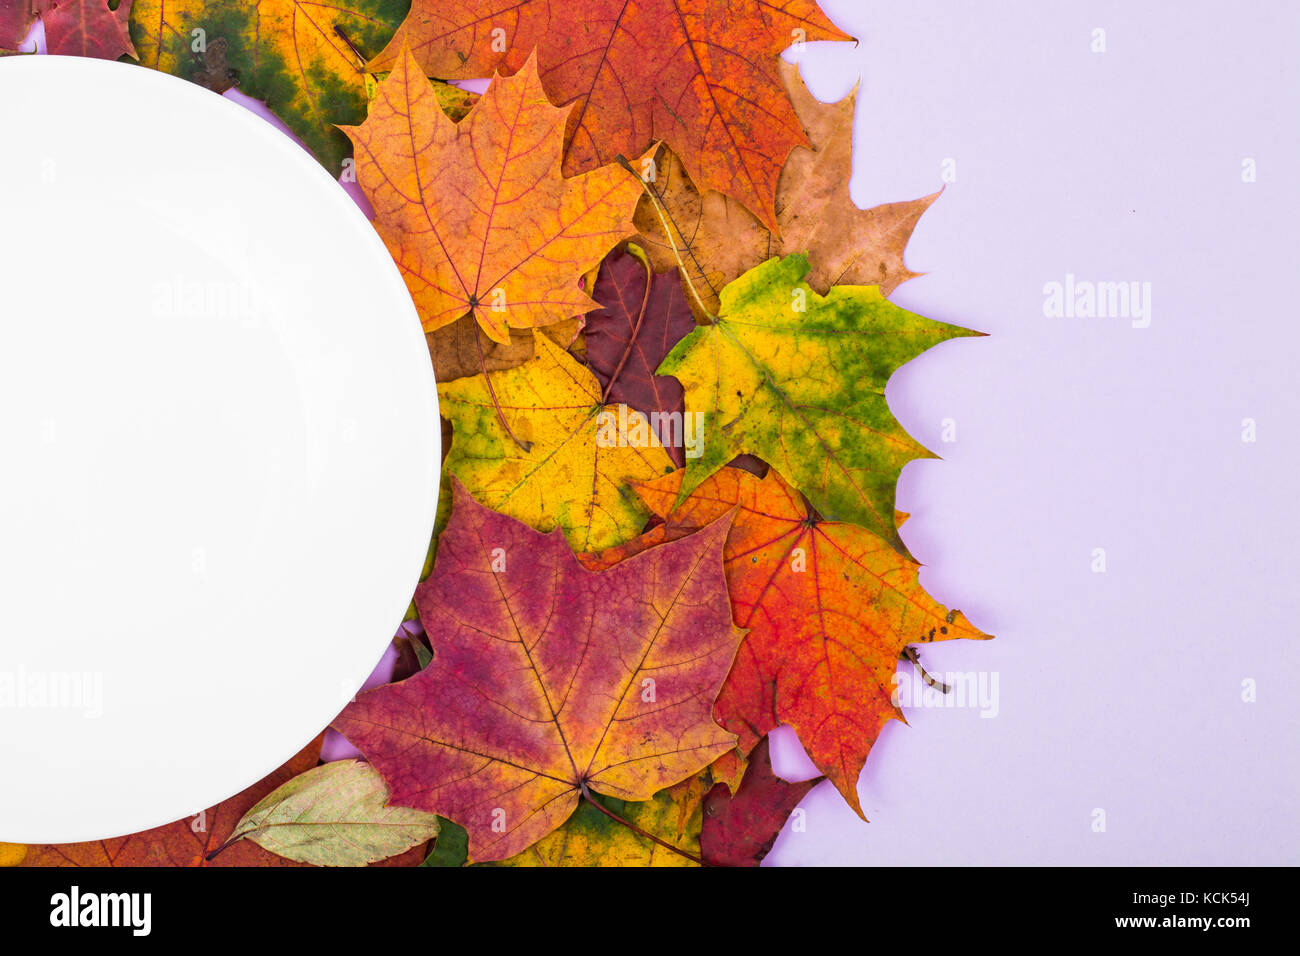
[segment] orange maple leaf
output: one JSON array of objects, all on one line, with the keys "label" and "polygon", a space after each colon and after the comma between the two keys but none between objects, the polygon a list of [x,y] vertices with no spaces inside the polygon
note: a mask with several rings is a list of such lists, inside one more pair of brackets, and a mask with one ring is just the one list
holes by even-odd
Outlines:
[{"label": "orange maple leaf", "polygon": [[368,66],[373,70],[394,69],[407,42],[426,75],[457,79],[482,77],[497,69],[517,71],[537,48],[543,85],[558,102],[577,106],[568,121],[565,172],[581,172],[623,156],[640,155],[658,138],[669,143],[698,187],[733,195],[776,233],[775,194],[780,170],[793,147],[809,144],[784,90],[777,68],[779,54],[793,43],[820,40],[848,40],[810,0],[593,0],[580,4],[559,0],[418,0],[391,43]]},{"label": "orange maple leaf", "polygon": [[606,166],[567,180],[561,172],[564,124],[570,109],[554,107],[546,98],[532,58],[511,78],[496,77],[468,115],[459,124],[446,115],[415,60],[406,51],[380,86],[362,126],[342,127],[355,145],[357,179],[375,211],[375,225],[401,270],[428,333],[472,313],[491,340],[509,345],[509,329],[542,326],[585,313],[597,305],[577,284],[615,244],[636,231],[631,219],[642,189],[636,178],[617,166]]},{"label": "orange maple leaf", "polygon": [[[724,549],[724,564],[736,624],[749,630],[715,705],[715,717],[738,737],[741,751],[748,754],[767,733],[782,723],[792,724],[815,765],[831,780],[861,817],[856,784],[868,753],[884,724],[893,717],[906,722],[891,693],[901,652],[910,644],[958,638],[987,639],[958,612],[949,613],[921,589],[915,564],[874,533],[855,525],[821,520],[812,515],[801,495],[772,468],[763,479],[729,466],[707,479],[674,511],[683,471],[635,486],[648,507],[667,522],[619,549],[622,557],[682,537],[737,508]],[[596,559],[587,555],[583,562],[590,567]]]}]

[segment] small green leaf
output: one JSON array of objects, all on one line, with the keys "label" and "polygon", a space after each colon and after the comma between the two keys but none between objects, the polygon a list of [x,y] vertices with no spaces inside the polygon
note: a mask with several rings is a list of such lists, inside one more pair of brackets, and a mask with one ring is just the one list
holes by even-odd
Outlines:
[{"label": "small green leaf", "polygon": [[438,817],[439,834],[431,851],[421,866],[428,867],[460,867],[466,864],[468,853],[468,833],[463,827],[445,818]]},{"label": "small green leaf", "polygon": [[411,808],[387,806],[389,791],[380,774],[366,762],[354,759],[323,764],[291,779],[255,805],[238,823],[226,845],[245,838],[286,859],[322,866],[362,866],[397,855],[439,834],[437,816]]}]

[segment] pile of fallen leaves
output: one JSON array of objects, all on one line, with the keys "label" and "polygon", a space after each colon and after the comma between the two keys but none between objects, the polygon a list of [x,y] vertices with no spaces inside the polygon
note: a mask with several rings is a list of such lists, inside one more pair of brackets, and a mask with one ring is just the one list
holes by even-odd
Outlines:
[{"label": "pile of fallen leaves", "polygon": [[[403,632],[397,681],[360,694],[332,724],[363,757],[320,763],[320,738],[265,781],[191,819],[113,841],[0,850],[33,865],[687,864],[757,865],[815,779],[791,785],[772,773],[765,736],[789,723],[815,765],[861,816],[856,781],[882,725],[902,715],[890,696],[897,667],[913,643],[986,636],[926,596],[899,534],[894,489],[902,465],[928,453],[893,419],[883,393],[893,371],[931,346],[969,332],[908,313],[885,298],[909,273],[902,250],[933,196],[860,211],[848,197],[854,98],[821,105],[779,54],[793,43],[849,39],[807,0],[415,0],[344,0],[328,6],[285,0],[62,0],[0,3],[0,46],[13,49],[39,15],[51,52],[127,58],[207,85],[263,98],[331,171],[354,175],[420,312],[435,370],[445,434],[443,493],[429,565]],[[448,82],[493,76],[481,98]]]}]

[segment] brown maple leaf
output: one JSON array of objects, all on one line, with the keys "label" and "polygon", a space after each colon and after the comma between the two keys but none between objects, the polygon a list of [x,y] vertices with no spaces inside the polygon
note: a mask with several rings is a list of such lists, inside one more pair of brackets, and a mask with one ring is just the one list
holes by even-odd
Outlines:
[{"label": "brown maple leaf", "polygon": [[[443,383],[487,372],[502,371],[522,365],[534,356],[534,336],[530,330],[511,329],[508,345],[491,340],[485,341],[475,333],[476,320],[468,315],[426,334],[426,341],[433,363],[436,381]],[[571,349],[582,330],[584,321],[581,316],[551,324],[538,330],[562,348]]]},{"label": "brown maple leaf", "polygon": [[587,315],[584,330],[587,364],[601,382],[603,402],[623,403],[650,416],[652,428],[676,465],[684,465],[684,447],[695,435],[686,436],[682,386],[675,378],[654,374],[665,356],[696,325],[677,274],[653,274],[641,250],[614,253],[604,261],[592,293],[601,308]]},{"label": "brown maple leaf", "polygon": [[819,777],[791,784],[773,772],[769,755],[769,737],[764,737],[755,748],[738,788],[723,781],[715,784],[704,798],[700,846],[702,859],[707,865],[728,866],[758,866],[772,848],[791,814],[807,793],[825,778]]},{"label": "brown maple leaf", "polygon": [[716,192],[700,192],[687,176],[679,159],[665,148],[658,153],[655,181],[651,186],[667,214],[667,229],[654,203],[647,198],[637,210],[636,221],[646,253],[657,270],[675,270],[681,262],[704,308],[691,299],[697,313],[718,314],[720,290],[750,269],[775,256],[799,252],[808,254],[810,269],[806,282],[822,295],[835,285],[876,285],[886,297],[902,282],[918,275],[904,265],[904,251],[918,220],[940,194],[860,210],[851,199],[849,186],[856,91],[834,105],[817,102],[800,77],[797,65],[781,62],[781,77],[812,146],[794,150],[781,173],[776,200],[777,237],[736,200]]},{"label": "brown maple leaf", "polygon": [[741,201],[775,231],[777,223],[773,209],[778,174],[792,148],[807,143],[777,75],[778,55],[793,43],[821,40],[851,40],[828,20],[812,0],[594,0],[581,4],[556,0],[464,0],[451,6],[443,0],[417,0],[391,43],[369,64],[372,70],[393,69],[407,43],[428,75],[456,79],[483,77],[495,70],[518,71],[536,47],[544,86],[557,103],[576,105],[568,121],[566,172],[574,173],[645,152],[657,138],[670,144],[701,189],[717,189]]}]

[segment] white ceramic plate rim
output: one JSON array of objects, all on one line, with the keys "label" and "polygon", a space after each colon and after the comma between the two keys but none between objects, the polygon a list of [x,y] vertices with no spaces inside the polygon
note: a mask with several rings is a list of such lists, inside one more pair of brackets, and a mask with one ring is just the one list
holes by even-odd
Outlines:
[{"label": "white ceramic plate rim", "polygon": [[[391,593],[375,596],[376,618],[392,621],[386,633],[369,636],[374,654],[339,677],[359,689],[400,624],[429,548],[437,505],[440,459],[436,387],[420,322],[400,275],[380,237],[346,192],[307,151],[264,120],[232,101],[183,80],[133,64],[62,56],[19,55],[0,58],[0,83],[20,75],[24,84],[43,84],[75,77],[79,83],[121,87],[125,96],[135,91],[138,83],[153,84],[160,90],[158,98],[211,117],[213,122],[240,127],[251,137],[264,141],[268,152],[278,152],[296,176],[319,185],[320,204],[337,208],[336,219],[346,224],[357,242],[373,260],[377,286],[386,281],[403,293],[406,307],[387,317],[402,326],[403,354],[393,354],[391,374],[407,378],[419,396],[420,407],[401,411],[410,418],[406,431],[428,435],[423,445],[404,446],[391,467],[420,472],[424,496],[409,507],[410,519],[390,549],[404,567],[410,567],[410,580],[394,580]],[[330,722],[341,708],[343,694],[332,688],[340,703],[333,710],[294,715],[293,723],[315,727],[283,753],[265,755],[254,771],[224,787],[222,792],[205,793],[196,804],[124,814],[120,827],[103,828],[72,818],[54,828],[29,829],[20,821],[0,821],[0,840],[29,843],[72,843],[121,836],[177,821],[241,792],[277,769]],[[3,229],[22,228],[10,219]],[[382,321],[374,315],[365,317],[368,322]],[[373,493],[384,494],[385,488],[374,488]]]}]

